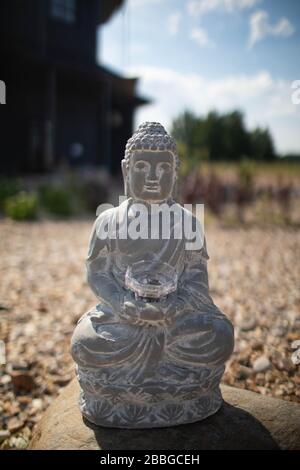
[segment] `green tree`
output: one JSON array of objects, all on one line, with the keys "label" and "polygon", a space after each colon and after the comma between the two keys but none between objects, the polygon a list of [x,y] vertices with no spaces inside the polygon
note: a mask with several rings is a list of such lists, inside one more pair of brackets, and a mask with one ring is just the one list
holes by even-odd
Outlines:
[{"label": "green tree", "polygon": [[276,157],[273,140],[271,135],[268,129],[257,128],[251,132],[250,136],[251,144],[251,153],[254,159],[264,161],[273,161]]},{"label": "green tree", "polygon": [[224,115],[223,118],[223,130],[224,156],[226,160],[238,161],[245,155],[250,157],[251,153],[251,147],[249,134],[245,127],[243,114],[239,111],[234,111]]},{"label": "green tree", "polygon": [[213,161],[239,161],[243,158],[268,161],[275,159],[276,155],[272,137],[268,129],[264,129],[258,128],[251,132],[246,129],[243,113],[237,110],[232,111],[232,112],[221,114],[216,111],[209,112],[206,117],[198,117],[190,111],[186,111],[181,114],[173,121],[172,130],[172,134],[177,141],[182,152],[182,156],[192,167],[205,159]]},{"label": "green tree", "polygon": [[191,111],[185,111],[173,120],[171,132],[174,138],[178,141],[184,144],[187,153],[192,154],[194,146],[194,140],[197,133],[197,127],[198,119]]}]

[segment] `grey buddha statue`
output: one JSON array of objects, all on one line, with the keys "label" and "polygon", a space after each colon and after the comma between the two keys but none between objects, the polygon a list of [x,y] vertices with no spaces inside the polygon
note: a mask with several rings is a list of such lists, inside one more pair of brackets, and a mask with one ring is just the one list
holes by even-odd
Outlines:
[{"label": "grey buddha statue", "polygon": [[[89,284],[99,301],[97,305],[81,317],[75,329],[71,344],[71,353],[77,365],[77,375],[81,389],[79,403],[82,414],[91,422],[101,426],[127,428],[148,428],[169,426],[198,421],[214,413],[221,407],[222,399],[219,384],[225,368],[225,363],[232,353],[234,342],[233,326],[213,302],[209,294],[207,268],[208,256],[202,226],[193,214],[176,202],[179,161],[174,140],[159,123],[147,122],[139,127],[127,144],[122,166],[126,198],[118,207],[109,209],[101,213],[96,220],[91,236],[87,260],[87,275]],[[149,232],[153,217],[150,207],[163,205],[166,211],[172,207],[174,213],[185,215],[180,221],[163,213],[162,219],[169,222],[170,229],[169,237],[164,235],[160,229]],[[174,236],[178,223],[182,225],[182,220],[187,220],[193,224],[202,237],[202,243],[194,249],[187,249],[187,238],[183,229],[179,238]],[[141,204],[147,209],[139,236],[129,232],[127,228],[135,226]]]}]

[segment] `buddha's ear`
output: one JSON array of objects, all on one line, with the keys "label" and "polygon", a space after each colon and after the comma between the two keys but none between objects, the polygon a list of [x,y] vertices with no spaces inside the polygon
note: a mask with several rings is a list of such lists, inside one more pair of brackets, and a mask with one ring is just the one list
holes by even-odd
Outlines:
[{"label": "buddha's ear", "polygon": [[122,159],[121,164],[122,172],[124,181],[126,179],[127,175],[126,160],[124,159]]},{"label": "buddha's ear", "polygon": [[121,162],[122,173],[123,177],[124,185],[124,190],[125,196],[128,196],[128,174],[127,167],[126,163],[127,163],[125,159],[124,158]]},{"label": "buddha's ear", "polygon": [[177,173],[176,175],[173,183],[172,194],[172,196],[175,201],[178,200],[179,190],[178,177]]}]

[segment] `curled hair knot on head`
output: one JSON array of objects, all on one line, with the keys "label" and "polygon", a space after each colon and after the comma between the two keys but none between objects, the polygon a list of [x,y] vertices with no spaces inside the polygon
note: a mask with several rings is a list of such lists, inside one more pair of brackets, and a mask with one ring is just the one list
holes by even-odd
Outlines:
[{"label": "curled hair knot on head", "polygon": [[173,154],[175,161],[175,170],[177,173],[180,163],[179,158],[177,153],[175,140],[170,136],[162,125],[157,122],[144,122],[139,126],[137,130],[129,140],[126,145],[125,156],[126,168],[129,169],[130,159],[131,156],[134,151],[168,151]]}]

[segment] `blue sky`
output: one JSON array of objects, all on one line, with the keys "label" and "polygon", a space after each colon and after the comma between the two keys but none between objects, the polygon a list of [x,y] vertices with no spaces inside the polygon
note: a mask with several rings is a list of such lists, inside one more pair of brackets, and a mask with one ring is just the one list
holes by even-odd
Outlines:
[{"label": "blue sky", "polygon": [[130,77],[135,76],[140,77],[138,92],[144,96],[150,97],[153,101],[151,105],[140,108],[136,115],[136,125],[145,120],[158,120],[169,130],[173,118],[185,109],[190,109],[201,115],[214,108],[222,112],[238,108],[244,111],[247,125],[250,129],[257,125],[270,127],[279,152],[300,152],[300,104],[293,104],[291,97],[293,92],[291,86],[293,81],[300,80],[300,1],[296,0],[127,0],[123,8],[118,11],[107,25],[101,28],[98,51],[99,60],[105,65]]}]

